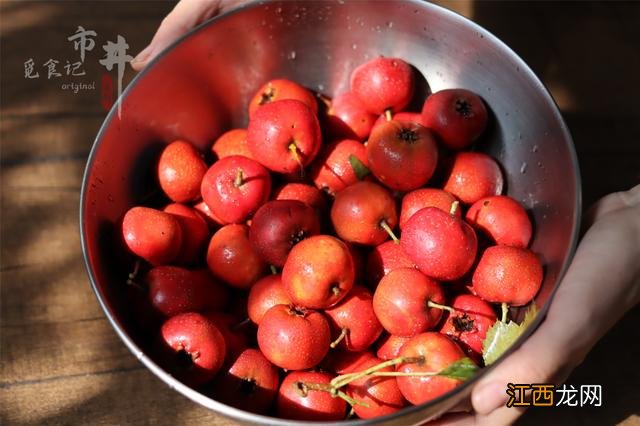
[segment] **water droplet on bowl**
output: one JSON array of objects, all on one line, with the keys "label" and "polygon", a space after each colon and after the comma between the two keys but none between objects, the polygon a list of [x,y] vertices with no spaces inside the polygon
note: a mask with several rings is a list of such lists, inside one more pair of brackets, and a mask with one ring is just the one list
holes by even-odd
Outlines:
[{"label": "water droplet on bowl", "polygon": [[539,150],[537,149],[539,149],[537,144],[535,144],[532,148],[532,152],[535,153]]},{"label": "water droplet on bowl", "polygon": [[291,51],[288,56],[288,59],[293,60],[296,58],[296,51]]},{"label": "water droplet on bowl", "polygon": [[387,23],[387,27],[389,28],[393,28],[393,24],[394,25],[392,21],[391,21]]},{"label": "water droplet on bowl", "polygon": [[527,166],[528,166],[526,162],[523,162],[520,168],[520,172],[521,174],[525,174],[526,172]]}]

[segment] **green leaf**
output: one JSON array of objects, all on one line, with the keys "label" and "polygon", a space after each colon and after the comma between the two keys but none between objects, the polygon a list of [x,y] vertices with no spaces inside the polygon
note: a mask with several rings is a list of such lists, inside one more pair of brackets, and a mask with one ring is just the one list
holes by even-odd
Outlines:
[{"label": "green leaf", "polygon": [[369,173],[370,175],[370,170],[363,164],[359,158],[352,154],[349,154],[349,162],[358,180],[363,180]]},{"label": "green leaf", "polygon": [[532,303],[527,311],[520,325],[512,321],[505,322],[497,321],[488,331],[485,339],[483,343],[483,356],[485,365],[489,365],[493,363],[504,353],[508,350],[511,346],[529,326],[536,317],[538,312],[535,303]]},{"label": "green leaf", "polygon": [[437,374],[438,376],[442,376],[454,379],[463,380],[467,380],[475,375],[479,368],[470,358],[464,357],[454,362],[444,369]]}]

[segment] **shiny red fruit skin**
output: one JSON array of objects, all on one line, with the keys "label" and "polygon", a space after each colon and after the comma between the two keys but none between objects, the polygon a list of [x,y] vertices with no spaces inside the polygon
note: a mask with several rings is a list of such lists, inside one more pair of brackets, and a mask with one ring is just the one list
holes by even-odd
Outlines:
[{"label": "shiny red fruit skin", "polygon": [[[287,99],[266,104],[257,110],[251,118],[247,131],[248,146],[254,156],[267,168],[277,173],[301,173],[301,168],[311,163],[316,156],[321,146],[321,131],[317,117],[309,107],[300,101]],[[298,161],[289,148],[290,144],[295,144],[298,155]]]},{"label": "shiny red fruit skin", "polygon": [[413,96],[414,84],[413,72],[409,64],[398,58],[379,57],[360,65],[352,72],[350,84],[352,92],[357,95],[369,111],[374,114],[381,114],[388,109],[394,112],[401,111],[409,102]]},{"label": "shiny red fruit skin", "polygon": [[408,191],[416,189],[426,184],[434,173],[438,162],[438,153],[435,136],[430,130],[416,123],[398,121],[394,119],[381,124],[372,131],[367,144],[366,150],[369,168],[376,178],[388,188],[399,191]]},{"label": "shiny red fruit skin", "polygon": [[276,397],[280,384],[278,368],[269,362],[259,350],[251,348],[244,350],[235,358],[230,366],[218,376],[214,385],[214,391],[216,399],[224,403],[243,410],[259,414],[266,414]]},{"label": "shiny red fruit skin", "polygon": [[300,371],[295,371],[289,373],[284,379],[279,390],[276,403],[276,410],[278,417],[294,420],[319,421],[339,421],[344,419],[346,415],[347,404],[342,398],[333,398],[329,392],[317,390],[309,390],[305,392],[301,388],[300,383],[307,383],[328,384],[335,376],[324,372]]},{"label": "shiny red fruit skin", "polygon": [[210,148],[216,159],[224,158],[229,156],[238,155],[244,156],[255,160],[252,155],[247,144],[247,133],[246,129],[239,128],[227,131],[218,138]]},{"label": "shiny red fruit skin", "polygon": [[383,219],[392,230],[397,224],[397,213],[395,201],[389,192],[381,186],[372,182],[362,181],[348,187],[341,191],[336,197],[331,210],[331,219],[337,235],[344,240],[349,242],[366,245],[378,245],[385,241],[389,236],[385,230],[379,225]]},{"label": "shiny red fruit skin", "polygon": [[[424,208],[429,207],[436,207],[446,212],[450,212],[452,204],[457,200],[455,196],[444,190],[433,188],[420,188],[406,194],[402,200],[399,222],[399,226],[402,231],[406,223],[415,213]],[[461,216],[461,209],[456,209],[455,214],[459,219]]]},{"label": "shiny red fruit skin", "polygon": [[430,301],[440,304],[445,302],[444,294],[438,282],[411,268],[403,268],[392,271],[381,280],[374,294],[373,301],[373,307],[377,317],[388,333],[401,336],[412,336],[431,329],[436,326],[442,315],[442,309],[428,307],[426,302]]},{"label": "shiny red fruit skin", "polygon": [[390,360],[398,357],[404,343],[411,339],[411,337],[405,336],[401,336],[393,335],[386,333],[378,340],[378,345],[376,353],[377,357],[383,360]]},{"label": "shiny red fruit skin", "polygon": [[317,115],[318,109],[318,105],[315,97],[312,92],[295,82],[285,79],[274,79],[264,84],[256,93],[249,103],[249,115],[251,119],[254,116],[256,111],[266,104],[275,102],[281,100],[291,99],[300,101],[310,108],[313,113]]},{"label": "shiny red fruit skin", "polygon": [[[404,344],[400,352],[400,356],[407,357],[424,357],[425,362],[421,364],[415,363],[400,364],[395,370],[408,373],[415,372],[440,372],[454,362],[464,357],[463,351],[451,340],[445,335],[435,332],[427,332],[415,336]],[[448,392],[461,384],[461,380],[440,376],[424,376],[420,377],[403,376],[396,378],[400,390],[405,398],[411,403],[415,405],[421,404],[434,399]]]},{"label": "shiny red fruit skin", "polygon": [[373,248],[368,255],[366,263],[366,274],[368,284],[374,289],[383,277],[393,270],[401,268],[417,268],[414,262],[408,256],[401,245],[391,240],[388,240]]},{"label": "shiny red fruit skin", "polygon": [[323,147],[320,153],[312,165],[309,175],[317,188],[333,196],[349,186],[359,182],[359,180],[351,164],[349,159],[351,155],[355,156],[366,168],[368,165],[366,147],[361,143],[355,140],[349,139],[341,139],[333,142]]},{"label": "shiny red fruit skin", "polygon": [[434,207],[428,207],[417,212],[407,222],[401,236],[401,245],[407,254],[416,264],[419,270],[426,275],[439,280],[450,281],[458,279],[468,272],[474,262],[477,252],[477,237],[473,229],[462,220],[451,214]]},{"label": "shiny red fruit skin", "polygon": [[[219,160],[211,166],[202,180],[201,189],[203,199],[214,215],[226,223],[241,223],[250,217],[262,204],[268,200],[271,190],[271,178],[269,172],[260,163],[242,156],[230,156]],[[243,173],[239,187],[236,182],[239,170]]]},{"label": "shiny red fruit skin", "polygon": [[520,203],[519,203],[511,197],[500,195],[480,199],[471,206],[466,215],[466,221],[475,228],[482,232],[499,245],[506,245],[524,248],[528,246],[532,236],[532,225],[527,213]]},{"label": "shiny red fruit skin", "polygon": [[478,360],[482,359],[483,342],[490,327],[496,322],[497,318],[492,306],[478,297],[470,294],[459,294],[452,299],[450,306],[457,310],[453,315],[449,312],[445,312],[445,319],[440,329],[440,332],[449,336],[473,359]]},{"label": "shiny red fruit skin", "polygon": [[485,250],[474,272],[472,280],[472,290],[474,294],[491,303],[506,303],[511,306],[521,306],[530,302],[538,292],[541,286],[543,278],[543,269],[539,257],[528,249],[506,246],[492,246]]},{"label": "shiny red fruit skin", "polygon": [[283,286],[281,274],[271,274],[260,279],[252,286],[248,296],[247,305],[248,316],[254,324],[259,325],[265,313],[272,307],[280,304],[289,305],[291,302]]},{"label": "shiny red fruit skin", "polygon": [[161,153],[157,168],[158,178],[161,188],[172,201],[182,203],[196,200],[200,195],[200,183],[207,170],[207,166],[197,149],[188,142],[181,140],[177,140],[166,146]]},{"label": "shiny red fruit skin", "polygon": [[332,334],[332,338],[335,339],[339,336],[343,328],[348,329],[348,333],[344,339],[342,339],[337,348],[353,352],[357,352],[365,350],[375,342],[383,331],[383,328],[375,314],[373,308],[373,295],[365,288],[356,284],[350,291],[345,298],[336,305],[325,310],[324,312],[328,319]]},{"label": "shiny red fruit skin", "polygon": [[244,289],[251,287],[264,273],[267,266],[249,241],[249,226],[232,224],[223,227],[214,234],[209,244],[207,252],[207,264],[214,277],[233,287]]},{"label": "shiny red fruit skin", "polygon": [[282,282],[287,294],[294,305],[312,309],[325,309],[334,305],[344,298],[354,285],[355,273],[353,258],[346,244],[337,238],[327,235],[317,235],[300,242],[292,249],[282,271]]},{"label": "shiny red fruit skin", "polygon": [[208,224],[200,213],[193,208],[179,203],[173,203],[166,206],[163,211],[173,215],[177,220],[180,225],[182,232],[182,245],[176,261],[181,264],[194,264],[200,262],[204,248],[210,237]]},{"label": "shiny red fruit skin", "polygon": [[[387,415],[396,412],[408,404],[399,389],[397,382],[394,377],[364,377],[353,381],[346,386],[346,392],[348,396],[368,406],[358,405],[353,406],[354,411],[359,418],[368,419]],[[384,362],[369,352],[363,352],[360,358],[355,361],[352,365],[346,367],[340,374],[348,374],[363,371]],[[392,372],[394,368],[390,366],[377,371],[385,372]]]},{"label": "shiny red fruit skin", "polygon": [[213,214],[213,213],[208,206],[204,201],[200,201],[192,206],[193,208],[199,212],[203,217],[209,226],[210,229],[213,230],[217,229],[221,226],[226,224],[224,221]]},{"label": "shiny red fruit skin", "polygon": [[223,308],[228,300],[227,289],[214,280],[207,269],[190,270],[185,268],[173,266],[158,266],[149,270],[144,277],[144,281],[148,288],[148,294],[150,302],[154,309],[165,317],[169,317],[188,312],[202,312],[206,310],[219,310]]},{"label": "shiny red fruit skin", "polygon": [[263,204],[258,210],[253,217],[249,233],[250,240],[259,255],[269,264],[279,267],[283,266],[293,246],[306,238],[320,233],[320,220],[315,210],[301,201],[289,200],[274,200]]},{"label": "shiny red fruit skin", "polygon": [[304,183],[290,182],[292,183],[287,183],[275,189],[273,192],[272,198],[278,200],[296,200],[301,201],[314,208],[319,213],[326,211],[327,205],[324,194],[317,187]]},{"label": "shiny red fruit skin", "polygon": [[318,311],[295,308],[289,305],[276,305],[265,313],[258,327],[257,339],[260,349],[267,359],[277,366],[287,370],[302,370],[312,368],[319,364],[328,352],[331,337],[329,325],[325,316]]},{"label": "shiny red fruit skin", "polygon": [[488,121],[488,113],[483,101],[477,94],[465,89],[445,89],[430,95],[426,100],[422,110],[423,123],[438,135],[443,145],[451,149],[459,150],[465,148],[478,139],[485,129]]},{"label": "shiny red fruit skin", "polygon": [[[220,330],[208,319],[199,313],[183,313],[167,320],[161,327],[161,337],[164,345],[163,349],[168,358],[169,368],[178,379],[190,386],[196,386],[201,385],[211,380],[223,366],[226,352],[225,342]],[[179,351],[184,351],[191,355],[193,360],[191,366],[185,368],[177,365],[175,357]]]},{"label": "shiny red fruit skin", "polygon": [[146,207],[133,207],[125,214],[122,224],[122,232],[125,243],[131,252],[154,265],[161,265],[170,263],[176,259],[180,252],[183,237],[180,225],[176,218],[170,214],[154,209]]},{"label": "shiny red fruit skin", "polygon": [[328,113],[327,122],[330,134],[335,139],[355,139],[359,141],[363,141],[368,137],[376,119],[376,115],[368,112],[365,106],[359,98],[351,92],[345,92],[336,96],[332,99]]},{"label": "shiny red fruit skin", "polygon": [[455,196],[462,202],[466,204],[472,204],[482,198],[500,194],[503,190],[504,182],[503,176],[499,166],[495,160],[489,156],[485,154],[477,152],[460,152],[454,156],[443,189],[449,192]]},{"label": "shiny red fruit skin", "polygon": [[[421,113],[410,112],[406,111],[402,111],[396,113],[392,115],[392,119],[396,121],[405,122],[411,122],[419,124],[425,127],[427,127],[423,122]],[[385,114],[381,114],[376,120],[373,126],[372,130],[388,121],[388,120]]]}]

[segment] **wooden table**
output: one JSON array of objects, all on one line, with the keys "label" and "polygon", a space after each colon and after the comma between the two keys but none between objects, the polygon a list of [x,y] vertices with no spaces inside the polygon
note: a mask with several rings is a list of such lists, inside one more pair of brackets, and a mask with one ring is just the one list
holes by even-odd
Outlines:
[{"label": "wooden table", "polygon": [[[104,70],[98,63],[102,43],[124,34],[133,54],[142,48],[173,3],[161,2],[1,2],[1,176],[2,180],[1,303],[1,348],[0,407],[2,424],[105,424],[150,423],[173,424],[232,424],[183,398],[152,375],[128,352],[109,325],[92,292],[82,263],[78,231],[78,208],[81,177],[90,146],[105,115],[98,90],[65,91],[60,87],[69,78],[46,80],[46,69],[39,67],[40,79],[24,79],[24,62],[30,57],[39,65],[51,58],[61,60],[78,57],[67,37],[80,25],[98,32],[96,48],[87,54],[85,76],[70,81],[98,81]],[[557,100],[574,135],[582,169],[585,206],[608,192],[628,188],[640,181],[640,3],[477,3],[464,1],[444,3],[489,29],[519,53],[545,82]],[[521,424],[640,424],[638,319],[640,310],[636,308],[614,327],[568,381],[577,384],[603,384],[605,405],[598,409],[534,409],[526,415]],[[127,70],[126,81],[134,74]]]}]

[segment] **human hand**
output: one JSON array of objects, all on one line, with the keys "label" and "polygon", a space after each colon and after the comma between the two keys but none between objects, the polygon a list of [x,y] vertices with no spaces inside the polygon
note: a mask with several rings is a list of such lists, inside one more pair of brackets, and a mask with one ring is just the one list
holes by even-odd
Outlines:
[{"label": "human hand", "polygon": [[134,70],[139,71],[145,67],[155,56],[181,36],[203,22],[223,12],[234,8],[246,2],[248,0],[181,0],[167,16],[163,20],[149,45],[140,52],[130,63]]},{"label": "human hand", "polygon": [[544,321],[526,342],[478,383],[472,391],[471,402],[475,412],[471,414],[448,414],[434,423],[445,425],[494,425],[511,424],[525,411],[520,407],[507,408],[507,383],[562,383],[576,366],[580,364],[592,347],[626,312],[640,301],[640,205],[640,184],[628,191],[610,194],[595,204],[585,216],[585,225],[590,226],[579,246],[570,268],[557,291]]}]

